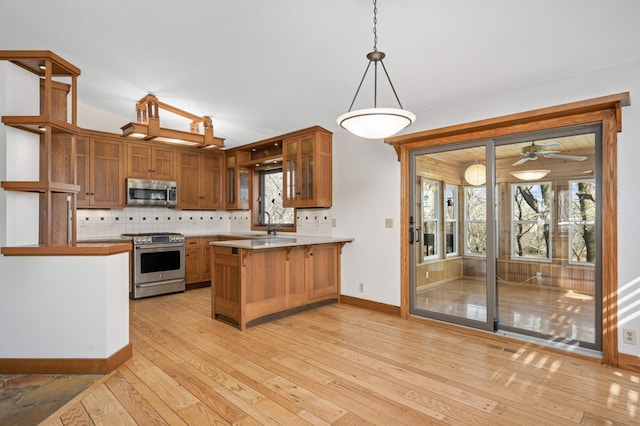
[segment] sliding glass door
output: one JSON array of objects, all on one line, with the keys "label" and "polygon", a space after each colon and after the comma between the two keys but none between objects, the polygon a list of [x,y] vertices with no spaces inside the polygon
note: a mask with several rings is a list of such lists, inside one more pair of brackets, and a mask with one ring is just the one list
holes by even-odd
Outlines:
[{"label": "sliding glass door", "polygon": [[[458,148],[415,153],[412,163],[415,186],[413,191],[412,242],[413,252],[411,313],[488,330],[494,329],[495,307],[495,294],[493,285],[494,267],[493,258],[495,254],[493,224],[490,220],[493,193],[487,190],[487,182],[493,179],[486,174],[487,143],[481,142],[462,146]],[[451,166],[458,163],[465,165],[465,169]]]},{"label": "sliding glass door", "polygon": [[410,194],[412,206],[411,314],[488,330],[511,332],[596,350],[601,350],[602,324],[602,308],[600,250],[601,228],[599,163],[601,138],[599,126],[582,126],[421,150],[411,153],[411,171],[414,183]]}]

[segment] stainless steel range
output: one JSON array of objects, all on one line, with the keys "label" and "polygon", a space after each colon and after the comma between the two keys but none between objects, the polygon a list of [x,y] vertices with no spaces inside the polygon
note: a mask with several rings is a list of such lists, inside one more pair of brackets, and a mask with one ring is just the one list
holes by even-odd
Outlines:
[{"label": "stainless steel range", "polygon": [[131,240],[133,244],[132,275],[132,291],[129,296],[134,299],[163,294],[185,291],[185,248],[184,235],[177,233],[140,233],[138,234],[122,234],[122,238]]}]

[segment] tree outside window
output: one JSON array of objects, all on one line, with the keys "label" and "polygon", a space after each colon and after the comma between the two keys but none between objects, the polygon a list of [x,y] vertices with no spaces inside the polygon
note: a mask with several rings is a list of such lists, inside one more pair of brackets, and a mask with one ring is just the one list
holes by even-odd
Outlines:
[{"label": "tree outside window", "polygon": [[512,256],[516,258],[545,259],[551,259],[551,183],[545,182],[524,185],[520,184],[512,185],[512,233],[513,237]]},{"label": "tree outside window", "polygon": [[445,206],[444,210],[445,218],[445,251],[447,256],[458,255],[458,186],[446,184],[445,189]]},{"label": "tree outside window", "polygon": [[570,262],[591,264],[595,263],[596,257],[596,229],[595,225],[596,213],[596,187],[594,179],[588,180],[570,181],[569,185],[571,193],[571,206],[569,222],[569,236],[571,244],[569,246],[570,251],[569,256]]},{"label": "tree outside window", "polygon": [[422,183],[422,209],[423,231],[423,244],[424,250],[423,254],[424,258],[433,258],[439,256],[439,237],[438,233],[439,227],[439,209],[440,199],[439,182],[431,181],[425,179]]},{"label": "tree outside window", "polygon": [[292,227],[294,224],[295,208],[285,208],[283,205],[283,175],[281,167],[280,169],[265,170],[260,172],[260,180],[259,209],[260,213],[258,223],[266,227],[269,223],[269,220],[264,213],[268,213],[271,221],[271,225],[277,227]]},{"label": "tree outside window", "polygon": [[465,187],[465,255],[476,256],[485,256],[487,249],[486,205],[486,187],[482,186],[474,186],[472,187]]}]

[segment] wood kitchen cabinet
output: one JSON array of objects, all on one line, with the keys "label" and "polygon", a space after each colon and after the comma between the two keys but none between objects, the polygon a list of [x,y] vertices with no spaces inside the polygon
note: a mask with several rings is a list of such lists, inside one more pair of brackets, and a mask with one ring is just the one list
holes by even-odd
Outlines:
[{"label": "wood kitchen cabinet", "polygon": [[314,131],[283,140],[283,182],[284,188],[283,203],[284,207],[302,208],[321,207],[327,208],[332,206],[332,134],[326,130],[316,127]]},{"label": "wood kitchen cabinet", "polygon": [[209,210],[222,209],[224,205],[222,194],[223,180],[222,175],[223,157],[223,153],[201,153],[183,150],[178,150],[178,208],[183,209],[200,209]]},{"label": "wood kitchen cabinet", "polygon": [[342,243],[325,243],[263,249],[251,249],[236,247],[213,245],[212,265],[212,317],[234,325],[242,330],[249,326],[265,321],[275,314],[290,312],[304,306],[316,306],[339,299],[340,289],[340,259]]},{"label": "wood kitchen cabinet", "polygon": [[225,209],[230,210],[249,210],[249,189],[251,171],[246,163],[251,160],[251,155],[249,152],[235,151],[226,154],[226,186]]},{"label": "wood kitchen cabinet", "polygon": [[125,194],[123,170],[124,158],[124,144],[121,139],[80,135],[77,139],[77,177],[80,187],[80,191],[77,196],[77,207],[89,208],[93,207],[104,208],[123,208],[125,204]]},{"label": "wood kitchen cabinet", "polygon": [[166,180],[175,181],[175,148],[152,145],[145,143],[128,142],[126,160],[127,164],[126,171],[126,177],[143,179]]},{"label": "wood kitchen cabinet", "polygon": [[[191,289],[208,285],[208,283],[211,279],[211,269],[210,265],[211,259],[211,247],[208,242],[217,241],[217,237],[189,237],[185,239],[185,281],[187,285],[187,289]],[[192,286],[197,283],[205,283],[206,285]]]}]

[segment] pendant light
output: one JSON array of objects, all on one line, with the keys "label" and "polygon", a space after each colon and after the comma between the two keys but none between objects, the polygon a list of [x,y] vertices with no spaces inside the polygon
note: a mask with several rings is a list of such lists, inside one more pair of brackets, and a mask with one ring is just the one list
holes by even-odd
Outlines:
[{"label": "pendant light", "polygon": [[[387,71],[383,61],[386,55],[382,52],[377,50],[377,1],[373,0],[374,10],[373,25],[374,41],[374,50],[366,55],[369,61],[352,102],[347,113],[341,115],[337,120],[339,125],[354,134],[363,138],[376,139],[382,139],[393,135],[399,132],[414,122],[416,118],[414,114],[406,110],[404,110]],[[378,63],[380,63],[382,67],[400,108],[377,108],[377,85]],[[370,108],[351,111],[372,62],[374,65],[374,107]]]},{"label": "pendant light", "polygon": [[465,179],[469,184],[473,186],[477,186],[484,185],[486,181],[486,166],[476,161],[466,169],[464,175]]},{"label": "pendant light", "polygon": [[550,169],[530,169],[526,170],[513,171],[509,173],[518,179],[526,181],[532,181],[539,180],[545,177],[550,173]]}]

